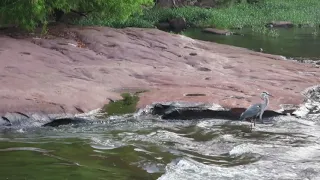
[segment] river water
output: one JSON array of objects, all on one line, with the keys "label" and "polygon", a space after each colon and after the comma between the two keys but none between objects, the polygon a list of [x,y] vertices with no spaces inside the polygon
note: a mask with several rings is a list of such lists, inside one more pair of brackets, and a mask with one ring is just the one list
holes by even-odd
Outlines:
[{"label": "river water", "polygon": [[280,55],[284,56],[288,58],[312,60],[320,60],[320,53],[319,49],[320,45],[320,28],[316,27],[312,27],[308,28],[291,28],[287,29],[283,28],[276,29],[266,30],[266,35],[261,34],[261,33],[251,29],[246,28],[239,30],[232,30],[232,31],[243,35],[234,35],[228,36],[220,35],[216,35],[208,33],[204,33],[201,29],[189,29],[183,33],[183,34],[192,38],[202,40],[215,42],[223,44],[231,45],[246,48],[256,51],[261,51],[267,53]]},{"label": "river water", "polygon": [[138,118],[140,117],[106,119],[99,123],[23,129],[3,129],[0,136],[0,175],[1,179],[12,179],[16,180],[23,179],[66,179],[70,180],[87,179],[120,179],[145,180],[149,179],[170,180],[184,180],[243,179],[320,179],[320,122],[287,116],[267,120],[266,124],[257,124],[255,129],[250,133],[249,123],[245,122],[212,119],[193,121],[165,121],[155,118]]},{"label": "river water", "polygon": [[[153,117],[143,117],[136,113],[136,116],[126,117],[115,117],[90,124],[67,125],[56,127],[5,129],[0,129],[0,180],[79,180],[83,179],[112,180],[202,180],[235,179],[244,180],[265,179],[269,180],[282,179],[297,179],[301,180],[320,179],[320,122],[315,119],[299,119],[292,116],[285,116],[267,120],[265,124],[257,124],[256,128],[251,132],[249,122],[232,121],[221,119],[213,119],[186,121],[177,120],[173,121],[166,121]],[[284,36],[289,40],[279,43],[272,43],[263,47],[267,51],[293,57],[320,57],[317,44],[320,40],[310,41],[310,34],[305,35],[306,39],[300,42],[304,50],[298,50],[297,45],[288,43],[304,35]],[[213,41],[231,41],[230,38],[244,38],[241,36],[231,36],[227,37],[217,36],[207,36]],[[242,44],[242,47],[248,47],[258,42],[251,39],[251,43]],[[286,49],[290,46],[294,47],[287,53],[278,49]],[[279,39],[263,41],[279,41]],[[232,41],[238,43],[240,39]],[[252,47],[261,47],[257,44]]]}]

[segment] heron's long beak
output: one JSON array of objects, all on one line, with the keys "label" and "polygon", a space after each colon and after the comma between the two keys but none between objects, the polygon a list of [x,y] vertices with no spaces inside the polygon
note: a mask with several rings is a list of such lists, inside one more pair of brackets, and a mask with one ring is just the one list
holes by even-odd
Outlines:
[{"label": "heron's long beak", "polygon": [[274,97],[273,95],[269,94],[268,93],[269,96]]}]

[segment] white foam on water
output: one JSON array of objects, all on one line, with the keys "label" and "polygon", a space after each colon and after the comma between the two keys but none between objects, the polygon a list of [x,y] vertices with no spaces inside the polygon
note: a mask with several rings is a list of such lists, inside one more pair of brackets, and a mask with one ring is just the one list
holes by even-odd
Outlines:
[{"label": "white foam on water", "polygon": [[314,146],[302,147],[293,147],[289,150],[286,152],[284,156],[280,156],[280,158],[285,160],[292,161],[307,161],[311,160],[312,161],[316,160],[320,162],[320,145],[312,145]]},{"label": "white foam on water", "polygon": [[298,117],[305,117],[309,112],[309,108],[308,110],[307,106],[302,106],[295,111],[292,113]]},{"label": "white foam on water", "polygon": [[[224,171],[225,168],[213,165],[207,165],[200,163],[188,158],[184,158],[177,162],[178,163],[173,163],[169,164],[166,168],[166,173],[157,180],[200,180],[221,179],[236,179],[237,175],[235,171],[225,170]],[[249,175],[242,172],[238,172],[243,178],[248,179],[251,177]]]},{"label": "white foam on water", "polygon": [[305,166],[290,164],[283,162],[261,161],[247,165],[242,165],[229,167],[225,167],[216,165],[209,165],[198,162],[189,158],[183,158],[177,162],[171,163],[167,165],[165,174],[161,176],[158,180],[235,180],[233,179],[242,180],[262,180],[289,179],[293,180],[297,179],[311,179],[303,176],[306,176],[304,171],[309,170],[313,170],[313,173],[309,176],[313,177],[312,179],[319,179],[320,177],[318,173],[319,167],[315,166],[311,166],[305,165]]},{"label": "white foam on water", "polygon": [[0,149],[0,153],[2,151],[31,151],[44,153],[51,152],[51,151],[39,148],[33,147],[14,147],[10,148]]},{"label": "white foam on water", "polygon": [[206,120],[200,121],[200,122],[196,124],[196,126],[202,128],[206,128],[208,129],[213,127],[214,126],[226,124],[227,122],[236,123],[236,122],[227,121],[224,119],[213,119],[211,120]]},{"label": "white foam on water", "polygon": [[[228,153],[229,157],[250,158],[250,154],[258,154],[260,158],[253,162],[227,167],[215,163],[209,165],[210,161],[195,161],[193,156],[186,156],[176,163],[169,163],[166,168],[166,173],[161,176],[158,180],[191,180],[195,179],[200,180],[214,180],[218,179],[225,180],[231,179],[248,180],[256,180],[265,179],[269,180],[280,179],[309,179],[315,180],[320,179],[320,127],[318,123],[314,121],[305,119],[301,119],[291,116],[285,116],[274,118],[270,124],[258,124],[254,131],[259,134],[265,134],[265,137],[259,139],[254,137],[250,138],[235,137],[234,134],[224,134],[219,137],[224,143],[233,144]],[[212,155],[215,149],[210,147],[217,147],[218,142],[208,141],[196,146],[200,149],[199,153],[202,154]],[[205,129],[214,129],[215,122],[204,121],[196,125]],[[182,147],[178,145],[178,150]]]},{"label": "white foam on water", "polygon": [[18,129],[17,132],[20,133],[25,133],[25,131],[22,127],[21,129]]},{"label": "white foam on water", "polygon": [[165,166],[162,164],[158,163],[144,162],[145,163],[141,163],[143,164],[139,166],[142,166],[143,169],[149,173],[158,173],[162,171],[163,173]]},{"label": "white foam on water", "polygon": [[148,154],[152,154],[154,153],[141,148],[134,148],[134,151],[138,152],[142,152]]},{"label": "white foam on water", "polygon": [[302,106],[292,113],[298,117],[303,118],[313,119],[311,120],[319,121],[320,117],[320,85],[315,85],[304,90],[302,93],[306,98],[304,104],[300,105]]},{"label": "white foam on water", "polygon": [[124,143],[115,141],[111,139],[103,139],[99,137],[91,137],[92,144],[91,145],[92,148],[100,150],[106,150],[115,149],[125,145]]},{"label": "white foam on water", "polygon": [[235,146],[230,152],[229,150],[229,155],[233,156],[237,156],[248,153],[264,154],[264,153],[260,145],[256,145],[248,143],[244,143],[246,144],[241,144],[237,146]]},{"label": "white foam on water", "polygon": [[127,136],[123,138],[127,141],[133,140],[133,139],[142,141],[151,142],[165,142],[169,141],[176,142],[183,142],[190,141],[193,139],[191,138],[183,137],[176,133],[164,130],[157,130],[156,132],[152,132],[146,135],[140,135],[136,134],[135,136]]},{"label": "white foam on water", "polygon": [[103,151],[97,150],[92,150],[95,152],[100,153],[105,153]]},{"label": "white foam on water", "polygon": [[225,134],[221,136],[220,135],[220,139],[226,142],[235,142],[238,140],[232,136],[234,135],[229,134]]}]

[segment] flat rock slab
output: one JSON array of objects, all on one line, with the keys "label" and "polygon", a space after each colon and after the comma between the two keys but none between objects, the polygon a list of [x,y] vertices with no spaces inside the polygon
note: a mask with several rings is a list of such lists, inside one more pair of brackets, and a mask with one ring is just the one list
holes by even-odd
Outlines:
[{"label": "flat rock slab", "polygon": [[[306,88],[320,83],[320,70],[312,65],[284,60],[279,56],[260,53],[241,48],[196,40],[180,35],[171,34],[155,29],[144,29],[134,28],[116,29],[105,27],[88,27],[82,28],[72,27],[70,28],[58,28],[51,32],[49,38],[16,38],[0,35],[0,65],[0,114],[4,114],[9,111],[24,113],[28,112],[55,113],[72,113],[87,112],[101,107],[109,102],[108,97],[115,100],[121,98],[120,92],[148,90],[140,95],[139,107],[142,108],[154,102],[179,101],[210,103],[216,103],[228,108],[236,107],[247,108],[252,102],[260,101],[259,94],[263,91],[268,91],[276,97],[271,99],[269,110],[276,110],[280,108],[279,104],[299,104],[303,102],[303,97],[300,92]],[[186,94],[205,94],[201,96],[186,96]],[[4,119],[0,123],[7,123]]]},{"label": "flat rock slab", "polygon": [[212,28],[206,28],[202,30],[204,31],[203,32],[214,34],[219,35],[227,35],[227,36],[232,34],[233,33],[227,30],[224,30]]},{"label": "flat rock slab", "polygon": [[288,21],[273,21],[271,22],[266,25],[267,27],[282,28],[290,28],[294,27],[294,24],[292,22]]}]

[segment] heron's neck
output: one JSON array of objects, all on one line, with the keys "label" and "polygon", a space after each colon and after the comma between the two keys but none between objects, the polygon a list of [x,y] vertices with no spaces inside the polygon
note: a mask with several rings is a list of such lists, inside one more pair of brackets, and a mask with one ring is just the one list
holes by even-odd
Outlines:
[{"label": "heron's neck", "polygon": [[264,101],[265,107],[268,106],[269,102],[269,100],[268,96],[264,96]]}]

